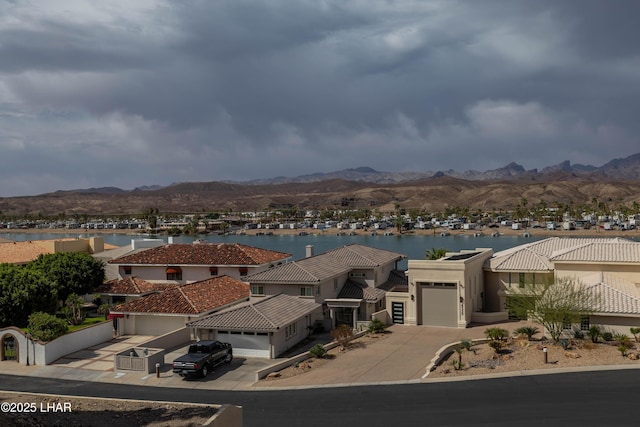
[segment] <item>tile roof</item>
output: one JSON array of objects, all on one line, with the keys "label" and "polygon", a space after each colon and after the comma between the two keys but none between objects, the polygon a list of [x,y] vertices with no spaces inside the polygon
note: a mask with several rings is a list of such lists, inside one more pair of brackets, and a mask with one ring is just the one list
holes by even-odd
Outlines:
[{"label": "tile roof", "polygon": [[390,292],[408,292],[408,278],[404,271],[400,270],[392,270],[386,282],[379,286],[379,288],[385,291]]},{"label": "tile roof", "polygon": [[276,331],[282,328],[321,307],[321,305],[311,300],[283,294],[278,294],[261,300],[257,302],[231,308],[188,323],[188,327],[243,331],[247,330],[259,332],[265,332]]},{"label": "tile roof", "polygon": [[180,265],[196,265],[239,266],[259,265],[271,263],[282,262],[291,257],[291,254],[234,243],[235,244],[223,243],[216,244],[210,243],[201,243],[199,244],[169,244],[145,250],[138,253],[123,256],[109,261],[109,263],[118,264]]},{"label": "tile roof", "polygon": [[599,306],[595,309],[596,313],[619,314],[631,314],[640,316],[640,290],[635,284],[609,273],[597,273],[580,279],[585,285],[587,290],[595,294],[599,295]]},{"label": "tile roof", "polygon": [[122,279],[116,279],[107,281],[95,289],[94,293],[114,295],[142,295],[154,292],[159,292],[171,287],[175,287],[177,284],[157,283],[151,283],[135,276]]},{"label": "tile roof", "polygon": [[280,283],[313,284],[346,273],[356,268],[373,268],[388,263],[403,259],[404,255],[394,252],[361,245],[354,244],[337,248],[318,255],[295,261],[246,277],[246,281],[252,283]]},{"label": "tile roof", "polygon": [[248,283],[285,283],[308,284],[316,284],[319,282],[339,275],[348,273],[351,269],[350,267],[340,263],[336,259],[325,254],[290,262],[244,278]]},{"label": "tile roof", "polygon": [[385,297],[386,293],[385,291],[379,288],[375,288],[352,280],[347,280],[347,281],[338,294],[338,299],[363,299],[368,302],[377,302]]},{"label": "tile roof", "polygon": [[620,238],[567,238],[553,237],[497,252],[485,262],[485,268],[495,271],[519,271],[523,272],[550,271],[554,269],[554,262],[568,261],[579,262],[640,262],[640,243]]},{"label": "tile roof", "polygon": [[250,296],[249,285],[227,276],[220,276],[214,278],[172,287],[159,293],[154,293],[115,307],[111,312],[124,313],[143,313],[197,315],[208,312],[232,303],[248,299]]},{"label": "tile roof", "polygon": [[325,254],[352,268],[373,268],[385,264],[399,260],[404,259],[405,255],[399,253],[358,244],[351,244],[328,251]]}]

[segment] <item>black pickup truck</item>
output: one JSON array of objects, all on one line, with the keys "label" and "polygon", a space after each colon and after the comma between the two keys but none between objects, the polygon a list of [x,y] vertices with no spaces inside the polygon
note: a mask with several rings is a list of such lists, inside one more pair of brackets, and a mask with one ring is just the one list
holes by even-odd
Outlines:
[{"label": "black pickup truck", "polygon": [[184,377],[192,375],[199,375],[205,378],[210,370],[221,363],[230,363],[233,359],[233,353],[231,344],[218,341],[202,341],[189,345],[188,353],[174,360],[172,365],[174,373]]}]

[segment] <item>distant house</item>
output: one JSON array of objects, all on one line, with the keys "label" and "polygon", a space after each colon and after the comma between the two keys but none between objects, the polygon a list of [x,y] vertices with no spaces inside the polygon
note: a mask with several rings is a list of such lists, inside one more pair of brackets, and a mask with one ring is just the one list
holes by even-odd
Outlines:
[{"label": "distant house", "polygon": [[49,240],[11,241],[0,243],[0,263],[7,263],[20,265],[24,265],[36,259],[41,255],[68,252],[82,252],[90,254],[95,254],[102,253],[107,248],[113,247],[105,244],[101,237],[93,237],[88,239],[61,239]]},{"label": "distant house", "polygon": [[218,244],[208,243],[196,243],[192,244],[168,244],[150,248],[110,260],[107,264],[117,266],[119,276],[123,278],[135,276],[150,282],[188,283],[218,276],[226,276],[241,280],[248,276],[285,263],[291,258],[291,254],[244,245],[223,243]]},{"label": "distant house", "polygon": [[116,306],[110,312],[111,317],[117,319],[117,332],[122,335],[161,335],[185,327],[186,323],[239,303],[249,300],[249,288],[247,284],[226,276],[212,278],[187,284],[175,285],[159,292],[155,292]]},{"label": "distant house", "polygon": [[188,323],[188,327],[194,330],[194,334],[198,339],[209,340],[218,340],[231,343],[235,356],[271,358],[275,358],[301,341],[308,336],[309,329],[317,319],[322,319],[322,306],[311,299],[301,299],[291,295],[279,294],[236,306]]},{"label": "distant house", "polygon": [[353,244],[334,249],[315,256],[312,245],[307,247],[307,256],[303,259],[287,263],[275,268],[248,276],[244,280],[250,284],[252,300],[280,294],[311,300],[323,306],[324,316],[330,328],[342,323],[357,328],[359,323],[368,324],[373,314],[385,310],[385,295],[384,286],[397,269],[397,263],[406,257],[402,254],[357,244]]}]

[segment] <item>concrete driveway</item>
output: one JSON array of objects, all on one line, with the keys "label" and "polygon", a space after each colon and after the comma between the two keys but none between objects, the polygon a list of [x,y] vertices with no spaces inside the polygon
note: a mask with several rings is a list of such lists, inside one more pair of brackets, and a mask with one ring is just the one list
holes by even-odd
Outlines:
[{"label": "concrete driveway", "polygon": [[509,322],[504,323],[472,327],[464,329],[395,325],[388,328],[388,336],[384,339],[361,348],[350,350],[340,354],[335,358],[303,374],[292,377],[259,382],[254,387],[312,387],[320,385],[344,385],[367,384],[386,382],[395,382],[420,381],[426,372],[426,368],[437,351],[444,345],[466,339],[484,338],[484,331],[489,327],[499,327],[512,331],[526,322]]}]

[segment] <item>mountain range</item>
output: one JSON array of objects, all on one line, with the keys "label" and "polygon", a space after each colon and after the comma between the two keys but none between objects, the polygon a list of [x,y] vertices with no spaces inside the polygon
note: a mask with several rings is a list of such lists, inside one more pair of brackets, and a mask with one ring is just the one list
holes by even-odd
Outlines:
[{"label": "mountain range", "polygon": [[178,183],[163,187],[152,185],[129,190],[108,187],[60,191],[36,196],[0,198],[0,214],[7,216],[45,215],[138,214],[150,208],[156,208],[162,212],[259,211],[285,209],[344,209],[363,208],[390,212],[397,206],[422,209],[432,212],[444,210],[449,207],[466,207],[472,209],[512,209],[524,199],[531,205],[543,202],[549,206],[559,203],[583,204],[590,203],[595,199],[615,206],[628,205],[640,200],[640,186],[636,185],[640,174],[640,153],[624,158],[614,159],[599,167],[571,163],[567,161],[541,169],[528,170],[513,162],[501,168],[482,172],[474,171],[383,172],[367,167],[361,167],[326,173],[317,173],[295,177],[280,177],[242,182],[204,182]]}]

